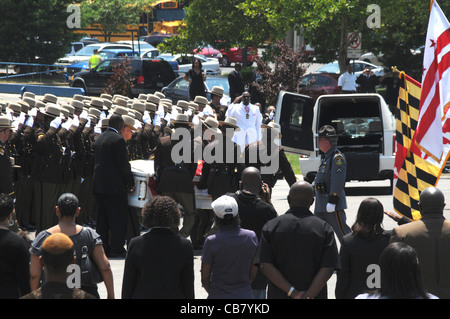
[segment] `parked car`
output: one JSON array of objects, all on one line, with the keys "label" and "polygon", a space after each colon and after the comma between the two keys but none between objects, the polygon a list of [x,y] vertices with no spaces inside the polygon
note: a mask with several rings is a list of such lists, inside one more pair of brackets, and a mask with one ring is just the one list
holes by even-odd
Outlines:
[{"label": "parked car", "polygon": [[337,75],[321,73],[313,73],[303,76],[300,80],[300,88],[299,93],[309,96],[315,100],[321,95],[330,94],[336,94],[340,92],[338,85]]},{"label": "parked car", "polygon": [[[160,91],[168,98],[172,100],[173,104],[177,104],[178,100],[182,100],[189,101],[189,83],[184,80],[183,76],[180,76]],[[208,76],[206,77],[205,88],[207,92],[207,96],[208,100],[212,100],[209,91],[215,86],[219,86],[224,88],[224,96],[221,100],[221,105],[226,105],[230,104],[231,100],[229,96],[229,86],[227,77],[213,76]]]},{"label": "parked car", "polygon": [[134,45],[135,49],[138,53],[140,52],[141,54],[146,51],[154,49],[156,49],[154,46],[147,42],[143,41],[135,41],[127,40],[123,40],[121,41],[117,41],[113,43],[121,44]]},{"label": "parked car", "polygon": [[155,47],[159,46],[157,45],[161,43],[162,43],[167,39],[171,38],[174,35],[170,34],[164,34],[158,33],[154,33],[152,34],[144,37],[140,37],[139,40],[144,41],[150,44]]},{"label": "parked car", "polygon": [[72,42],[70,48],[69,46],[66,52],[66,56],[71,56],[73,55],[84,47],[86,45],[82,42]]},{"label": "parked car", "polygon": [[[103,60],[115,58],[121,56],[138,56],[137,52],[132,50],[116,49],[110,49],[106,50],[102,50],[99,54]],[[89,69],[89,61],[79,61],[81,62],[74,63],[70,65],[65,68],[65,71],[68,77],[69,77],[78,72],[84,71],[88,71]]]},{"label": "parked car", "polygon": [[[224,67],[228,67],[232,64],[230,63],[242,62],[242,48],[239,48],[235,47],[228,50],[221,50],[222,56],[222,66]],[[253,63],[258,56],[258,54],[257,50],[252,47],[248,47],[247,55],[247,59],[248,65],[254,64]]]},{"label": "parked car", "polygon": [[186,73],[192,66],[192,62],[194,58],[201,60],[203,70],[208,74],[221,74],[221,71],[219,63],[217,59],[206,59],[201,56],[197,55],[182,55],[178,54],[174,55],[170,54],[162,54],[155,58],[160,59],[167,61],[178,62],[179,66],[179,73]]},{"label": "parked car", "polygon": [[[385,73],[384,67],[375,65],[364,61],[359,60],[355,60],[350,63],[353,67],[354,75],[359,76],[363,72],[367,65],[368,66],[369,66],[374,73],[378,76],[383,76]],[[317,70],[317,73],[327,73],[340,74],[339,63],[336,61],[329,63],[322,67]]]},{"label": "parked car", "polygon": [[94,49],[98,49],[99,52],[106,49],[134,49],[131,45],[124,44],[104,43],[98,43],[96,44],[91,44],[86,46],[77,52],[72,56],[64,57],[58,60],[57,64],[64,65],[69,65],[77,62],[84,61],[88,61],[91,56],[93,55]]},{"label": "parked car", "polygon": [[381,60],[383,56],[382,52],[377,55],[371,52],[366,52],[360,56],[359,60],[371,63],[378,66],[383,66],[383,62]]},{"label": "parked car", "polygon": [[[130,57],[131,67],[130,76],[134,77],[133,84],[129,96],[137,96],[142,93],[144,94],[153,93],[162,89],[175,79],[175,75],[169,64],[165,61],[145,59],[138,57]],[[87,95],[99,95],[105,87],[109,78],[113,75],[113,66],[124,59],[117,58],[103,61],[93,70],[76,73],[68,80],[71,87],[83,87]]]},{"label": "parked car", "polygon": [[160,53],[156,48],[152,48],[154,49],[150,49],[142,51],[141,52],[141,57],[144,58],[154,58],[161,54]]},{"label": "parked car", "polygon": [[339,135],[337,145],[340,151],[345,154],[347,163],[346,179],[359,181],[383,180],[388,179],[392,181],[395,157],[394,151],[395,143],[395,119],[381,95],[368,93],[323,95],[315,101],[307,96],[289,92],[281,91],[277,100],[275,122],[281,125],[281,144],[287,152],[300,154],[299,164],[304,180],[311,183],[314,179],[321,162],[321,153],[318,146],[318,130],[324,125],[330,125],[334,127]]},{"label": "parked car", "polygon": [[200,48],[193,50],[193,53],[197,55],[199,55],[207,59],[208,58],[214,58],[219,60],[219,64],[222,65],[223,56],[220,50],[218,50],[209,45],[203,48]]}]

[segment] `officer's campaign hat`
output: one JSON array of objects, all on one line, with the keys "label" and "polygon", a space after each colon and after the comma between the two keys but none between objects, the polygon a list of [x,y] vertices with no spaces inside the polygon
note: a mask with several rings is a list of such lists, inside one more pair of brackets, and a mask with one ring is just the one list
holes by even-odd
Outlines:
[{"label": "officer's campaign hat", "polygon": [[336,133],[336,131],[334,127],[330,125],[324,125],[319,129],[319,133],[318,136],[321,137],[335,137],[340,136],[340,135]]}]

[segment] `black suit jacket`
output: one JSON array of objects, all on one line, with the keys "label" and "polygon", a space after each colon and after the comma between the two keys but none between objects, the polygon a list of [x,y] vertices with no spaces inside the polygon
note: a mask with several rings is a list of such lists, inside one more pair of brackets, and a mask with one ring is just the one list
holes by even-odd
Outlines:
[{"label": "black suit jacket", "polygon": [[229,73],[228,78],[229,85],[230,89],[230,93],[231,103],[233,103],[234,99],[242,94],[244,90],[244,86],[243,82],[242,75],[235,70],[234,70]]},{"label": "black suit jacket", "polygon": [[98,137],[94,144],[94,171],[93,190],[94,194],[123,194],[128,192],[134,185],[134,179],[129,161],[127,155],[126,143],[122,136],[113,130],[109,129]]},{"label": "black suit jacket", "polygon": [[153,228],[147,234],[133,238],[130,242],[125,263],[124,273],[122,287],[122,299],[128,299],[194,299],[194,279],[193,250],[191,242],[184,238],[174,234],[171,230],[164,228]]}]

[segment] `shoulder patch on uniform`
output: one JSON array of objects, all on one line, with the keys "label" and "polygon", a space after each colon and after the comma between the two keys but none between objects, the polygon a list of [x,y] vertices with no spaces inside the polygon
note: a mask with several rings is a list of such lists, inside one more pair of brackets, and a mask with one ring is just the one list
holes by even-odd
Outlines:
[{"label": "shoulder patch on uniform", "polygon": [[334,159],[335,160],[335,164],[339,166],[343,165],[344,163],[344,159],[342,155],[341,154],[337,154]]},{"label": "shoulder patch on uniform", "polygon": [[37,139],[38,137],[38,140],[44,137],[46,135],[44,134],[39,134],[41,135],[38,135]]}]

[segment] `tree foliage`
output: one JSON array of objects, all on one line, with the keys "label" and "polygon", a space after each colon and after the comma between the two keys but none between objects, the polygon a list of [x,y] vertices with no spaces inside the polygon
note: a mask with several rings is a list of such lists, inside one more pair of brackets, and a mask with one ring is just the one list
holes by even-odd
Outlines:
[{"label": "tree foliage", "polygon": [[[302,49],[295,51],[284,41],[276,41],[272,47],[269,53],[270,56],[263,60],[262,58],[257,58],[257,64],[263,79],[263,87],[258,89],[264,92],[267,103],[275,106],[280,90],[284,89],[293,92],[299,92],[300,79],[304,74],[306,70],[305,63],[305,55]],[[273,66],[269,65],[269,61],[273,61]]]},{"label": "tree foliage", "polygon": [[[172,38],[168,45],[163,48],[166,51],[175,51],[179,53],[189,53],[194,49],[204,47],[210,45],[219,49],[227,49],[237,46],[245,49],[250,46],[259,47],[276,32],[268,22],[264,11],[257,14],[251,12],[244,7],[241,7],[243,0],[223,0],[219,1],[201,0],[189,1],[189,6],[186,7],[186,27],[179,29],[179,36]],[[242,63],[246,65],[246,58]]]},{"label": "tree foliage", "polygon": [[126,57],[126,58],[120,60],[112,66],[113,75],[109,78],[103,91],[105,93],[112,95],[118,94],[126,96],[130,96],[135,77],[131,75],[131,68],[132,70],[131,60]]},{"label": "tree foliage", "polygon": [[50,64],[55,62],[59,58],[65,54],[67,48],[77,37],[67,25],[67,20],[70,14],[67,10],[68,5],[73,4],[72,0],[22,0],[18,1],[8,0],[2,0],[2,6],[0,12],[0,35],[0,61],[31,63],[39,63]]},{"label": "tree foliage", "polygon": [[99,26],[106,42],[110,41],[112,35],[118,33],[125,32],[127,29],[127,25],[133,25],[137,26],[139,22],[139,17],[146,7],[147,8],[149,3],[154,2],[153,0],[107,0],[97,1],[85,0],[81,3],[82,21],[82,26],[85,27],[95,24]]}]

